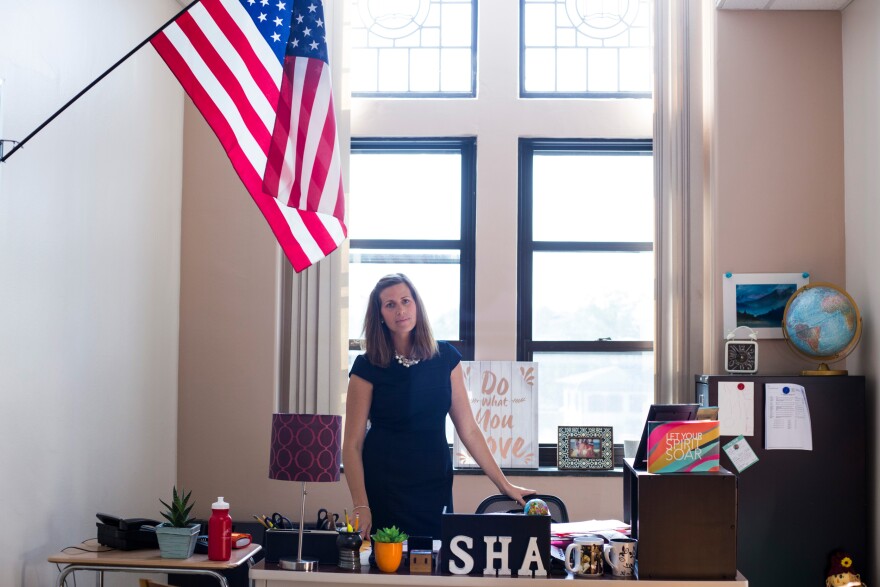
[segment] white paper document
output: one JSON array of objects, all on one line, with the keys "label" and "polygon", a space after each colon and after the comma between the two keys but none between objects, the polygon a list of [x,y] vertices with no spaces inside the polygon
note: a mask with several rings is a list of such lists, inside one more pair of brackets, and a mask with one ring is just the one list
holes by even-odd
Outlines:
[{"label": "white paper document", "polygon": [[754,382],[723,381],[718,383],[718,400],[720,431],[720,436],[735,436],[739,435],[750,436],[754,435]]},{"label": "white paper document", "polygon": [[805,391],[802,386],[794,384],[774,384],[765,385],[765,449],[812,450],[812,436],[810,415]]}]

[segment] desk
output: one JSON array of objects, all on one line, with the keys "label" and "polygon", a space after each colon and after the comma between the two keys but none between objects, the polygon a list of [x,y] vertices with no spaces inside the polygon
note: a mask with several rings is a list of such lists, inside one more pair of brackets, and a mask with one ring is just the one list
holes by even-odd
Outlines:
[{"label": "desk", "polygon": [[67,552],[62,552],[49,557],[48,562],[66,566],[62,570],[56,583],[57,587],[62,587],[68,574],[79,570],[101,572],[100,584],[103,585],[103,572],[162,573],[205,575],[215,578],[222,587],[228,587],[228,581],[219,571],[235,568],[250,560],[252,556],[261,550],[261,546],[253,543],[245,548],[232,550],[230,561],[209,561],[206,554],[195,554],[187,559],[178,559],[162,558],[158,549],[148,549],[127,551],[117,550],[110,550],[94,541],[88,541],[76,547],[87,549],[86,553],[72,548]]},{"label": "desk", "polygon": [[[568,585],[580,587],[619,587],[636,581],[618,579],[608,576],[603,579],[576,579],[570,575],[563,577],[537,578],[487,577],[466,575],[462,576],[411,574],[406,570],[388,574],[363,566],[361,572],[345,571],[331,565],[321,565],[318,572],[302,572],[282,570],[277,564],[260,561],[250,569],[249,575],[257,587],[352,587],[365,586],[416,587],[564,587]],[[647,587],[748,587],[748,581],[738,572],[735,580],[693,580],[689,581],[665,580],[637,581]]]}]

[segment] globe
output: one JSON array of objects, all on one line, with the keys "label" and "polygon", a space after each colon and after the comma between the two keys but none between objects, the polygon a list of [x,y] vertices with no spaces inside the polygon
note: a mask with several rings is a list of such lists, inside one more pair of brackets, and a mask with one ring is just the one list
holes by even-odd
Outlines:
[{"label": "globe", "polygon": [[528,515],[550,515],[548,506],[544,500],[537,498],[529,500],[524,506],[524,513]]},{"label": "globe", "polygon": [[803,371],[803,375],[842,375],[848,373],[844,370],[829,370],[827,363],[841,360],[851,353],[860,340],[862,323],[858,308],[852,297],[844,290],[832,284],[820,282],[803,286],[792,295],[785,307],[782,324],[783,335],[790,347],[797,354],[809,360],[819,363],[817,370]]}]

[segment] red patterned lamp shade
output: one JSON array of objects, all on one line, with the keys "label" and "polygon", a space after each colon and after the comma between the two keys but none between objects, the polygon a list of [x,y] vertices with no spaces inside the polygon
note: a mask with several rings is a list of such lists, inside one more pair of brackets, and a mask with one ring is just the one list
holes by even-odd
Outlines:
[{"label": "red patterned lamp shade", "polygon": [[306,489],[306,482],[337,482],[340,478],[341,442],[341,415],[316,415],[281,413],[275,413],[272,420],[272,434],[269,477],[273,479],[301,482],[302,490],[298,531],[297,558],[281,557],[278,562],[282,569],[298,571],[317,571],[318,560],[302,559]]},{"label": "red patterned lamp shade", "polygon": [[275,413],[272,420],[272,436],[269,477],[273,479],[309,482],[337,482],[340,478],[341,438],[341,415],[328,415]]}]

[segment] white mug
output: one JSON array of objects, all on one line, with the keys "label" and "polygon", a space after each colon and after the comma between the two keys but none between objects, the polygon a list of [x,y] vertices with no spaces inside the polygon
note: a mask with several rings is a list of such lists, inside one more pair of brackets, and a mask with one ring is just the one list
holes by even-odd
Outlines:
[{"label": "white mug", "polygon": [[614,576],[621,577],[629,577],[634,575],[634,568],[636,557],[637,540],[632,538],[615,538],[610,540],[610,544],[604,545],[604,557]]},{"label": "white mug", "polygon": [[[582,577],[600,577],[604,574],[603,553],[604,539],[599,536],[590,535],[577,537],[566,547],[564,560],[566,569],[577,576]],[[572,565],[572,552],[575,557],[575,561]]]}]

